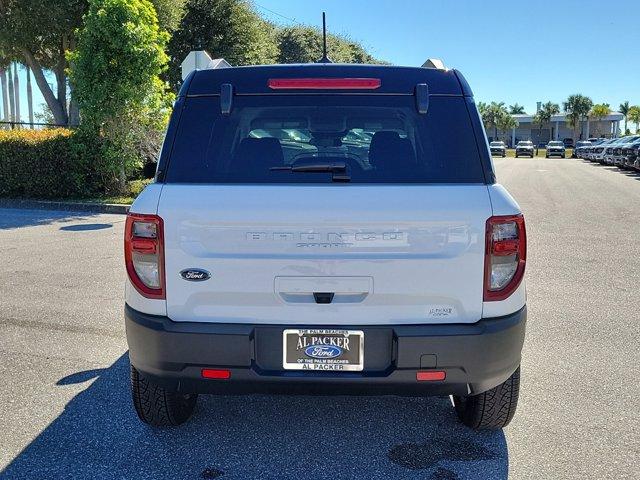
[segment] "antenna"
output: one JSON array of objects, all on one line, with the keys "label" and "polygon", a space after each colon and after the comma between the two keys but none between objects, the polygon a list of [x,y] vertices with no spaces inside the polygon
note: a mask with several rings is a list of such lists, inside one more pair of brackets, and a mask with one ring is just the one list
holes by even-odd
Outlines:
[{"label": "antenna", "polygon": [[323,25],[322,29],[323,37],[323,54],[322,58],[318,60],[318,63],[334,63],[328,58],[327,51],[327,44],[326,23],[326,19],[325,12],[323,12],[322,15],[322,21]]}]

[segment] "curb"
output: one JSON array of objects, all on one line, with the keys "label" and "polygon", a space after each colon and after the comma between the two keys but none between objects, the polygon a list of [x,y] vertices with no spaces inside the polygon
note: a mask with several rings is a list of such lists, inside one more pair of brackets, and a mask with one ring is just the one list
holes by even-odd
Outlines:
[{"label": "curb", "polygon": [[0,208],[38,209],[48,210],[71,211],[80,211],[96,213],[127,214],[131,205],[117,204],[108,204],[89,202],[57,201],[31,200],[25,199],[0,199]]}]

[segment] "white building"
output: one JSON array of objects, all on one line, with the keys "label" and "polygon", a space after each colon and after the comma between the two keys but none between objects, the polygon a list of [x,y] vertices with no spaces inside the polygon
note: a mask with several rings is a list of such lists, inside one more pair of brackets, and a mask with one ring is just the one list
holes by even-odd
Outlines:
[{"label": "white building", "polygon": [[[540,128],[533,120],[534,115],[522,114],[512,115],[520,125],[509,132],[499,132],[498,137],[512,146],[521,140],[531,140],[535,144],[545,144],[551,140],[562,140],[569,137],[575,141],[592,137],[617,137],[620,133],[620,123],[624,118],[622,114],[617,112],[613,112],[598,121],[591,120],[581,121],[577,133],[568,125],[566,114],[562,113],[553,116],[550,123]],[[491,141],[494,133],[493,129],[488,129],[487,135]]]}]

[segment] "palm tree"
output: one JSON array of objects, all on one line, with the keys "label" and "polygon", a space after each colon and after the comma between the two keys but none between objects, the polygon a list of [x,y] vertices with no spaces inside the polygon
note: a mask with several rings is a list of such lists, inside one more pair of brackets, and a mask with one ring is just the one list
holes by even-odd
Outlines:
[{"label": "palm tree", "polygon": [[564,109],[567,114],[568,123],[573,129],[576,138],[578,135],[577,130],[580,125],[580,121],[587,118],[593,104],[593,102],[590,98],[580,94],[574,94],[569,96],[567,100],[563,103]]},{"label": "palm tree", "polygon": [[10,121],[9,101],[9,97],[7,76],[7,72],[6,68],[8,67],[10,63],[8,58],[4,52],[0,50],[0,96],[2,99],[2,110],[0,113],[2,120],[6,122]]},{"label": "palm tree", "polygon": [[494,128],[494,139],[498,138],[498,122],[500,118],[504,115],[508,115],[508,112],[505,106],[504,102],[492,102],[488,105],[484,104],[484,112],[482,116],[482,119],[486,129],[490,128]]},{"label": "palm tree", "polygon": [[509,106],[509,113],[513,115],[514,114],[523,114],[525,113],[524,106],[520,105],[516,102],[515,104]]},{"label": "palm tree", "polygon": [[[609,104],[604,103],[602,104],[597,104],[593,106],[590,112],[589,116],[598,122],[603,118],[610,114],[611,112]],[[599,128],[597,122],[595,131],[597,136],[599,136]]]},{"label": "palm tree", "polygon": [[[511,114],[505,113],[499,117],[497,121],[497,125],[500,131],[502,131],[505,136],[508,131],[518,127],[519,123]],[[510,146],[513,148],[513,145]]]},{"label": "palm tree", "polygon": [[[12,71],[12,66],[13,65],[9,64],[8,69],[8,89],[9,111],[9,122],[15,122],[16,118],[15,113],[15,98],[16,100],[14,89],[14,79]],[[13,125],[10,126],[13,128]]]},{"label": "palm tree", "polygon": [[0,67],[0,94],[2,97],[3,102],[2,117],[2,121],[10,121],[9,104],[9,98],[8,89],[7,76],[6,71],[4,67]]},{"label": "palm tree", "polygon": [[629,120],[636,124],[636,134],[640,129],[640,106],[633,106],[629,108],[628,115]]},{"label": "palm tree", "polygon": [[538,142],[536,142],[536,155],[538,154],[538,150],[541,134],[542,129],[544,125],[548,124],[551,120],[552,116],[558,114],[560,110],[558,104],[549,101],[543,104],[540,109],[535,115],[533,119],[533,123],[538,125],[539,129]]},{"label": "palm tree", "polygon": [[26,88],[27,98],[28,112],[30,127],[32,130],[34,127],[34,121],[33,102],[33,98],[31,80],[31,71],[29,66],[26,66]]},{"label": "palm tree", "polygon": [[628,117],[630,106],[629,101],[625,101],[625,102],[620,104],[619,107],[619,111],[622,115],[623,113],[624,121],[624,133],[627,134],[628,130],[627,125]]},{"label": "palm tree", "polygon": [[20,93],[20,81],[18,67],[19,63],[14,61],[14,82],[15,108],[15,120],[18,124],[15,128],[22,128],[19,124],[21,121],[21,116]]},{"label": "palm tree", "polygon": [[485,116],[488,106],[486,102],[479,101],[478,103],[477,101],[477,109],[479,113],[482,120],[484,121]]}]

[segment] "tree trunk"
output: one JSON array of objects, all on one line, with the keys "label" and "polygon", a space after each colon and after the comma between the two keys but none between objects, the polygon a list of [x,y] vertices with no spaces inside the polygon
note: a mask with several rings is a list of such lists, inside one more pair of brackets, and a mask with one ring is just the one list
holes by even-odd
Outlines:
[{"label": "tree trunk", "polygon": [[[15,121],[15,99],[14,88],[12,68],[10,64],[8,72],[8,88],[9,108],[10,112],[9,119],[10,123]],[[10,126],[13,128],[13,125]]]},{"label": "tree trunk", "polygon": [[73,92],[71,92],[71,98],[69,104],[69,110],[68,114],[69,120],[69,126],[78,126],[80,122],[79,108],[77,102],[73,97]]},{"label": "tree trunk", "polygon": [[[15,105],[15,121],[19,123],[21,120],[20,92],[20,86],[18,66],[18,62],[14,62],[14,83]],[[20,126],[17,127],[20,128]]]},{"label": "tree trunk", "polygon": [[1,92],[3,100],[3,121],[9,121],[9,98],[7,80],[6,70],[4,68],[0,68],[0,84]]},{"label": "tree trunk", "polygon": [[31,72],[29,67],[27,65],[26,70],[26,82],[27,96],[28,112],[30,127],[32,130],[34,127],[33,103],[32,89],[31,80]]},{"label": "tree trunk", "polygon": [[119,163],[118,168],[118,186],[119,194],[124,195],[126,191],[127,182],[126,169],[125,160],[122,158]]},{"label": "tree trunk", "polygon": [[66,112],[66,98],[60,99],[56,98],[44,75],[44,72],[41,66],[30,51],[24,48],[22,52],[25,57],[26,62],[33,72],[36,83],[54,117],[55,123],[59,125],[68,125],[68,118]]}]

